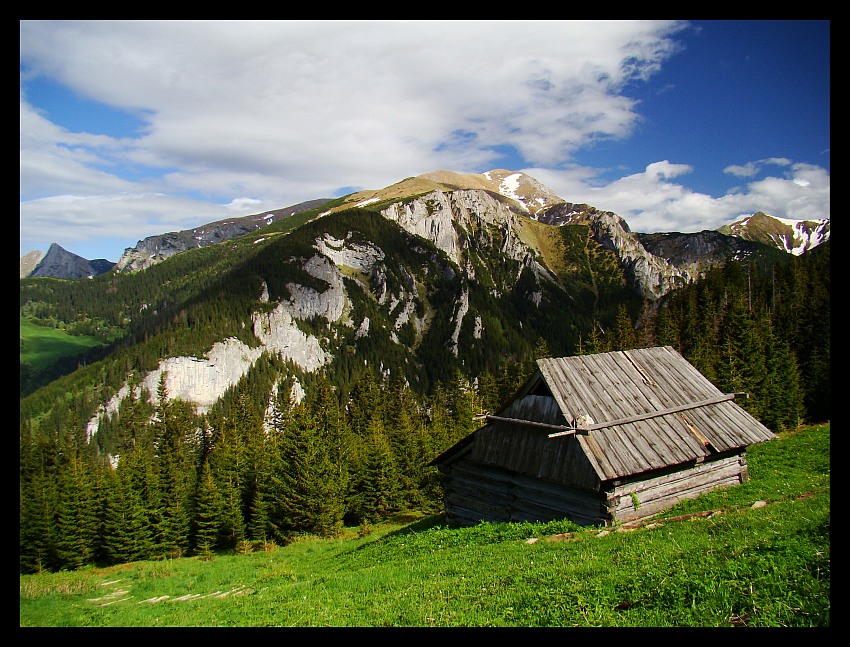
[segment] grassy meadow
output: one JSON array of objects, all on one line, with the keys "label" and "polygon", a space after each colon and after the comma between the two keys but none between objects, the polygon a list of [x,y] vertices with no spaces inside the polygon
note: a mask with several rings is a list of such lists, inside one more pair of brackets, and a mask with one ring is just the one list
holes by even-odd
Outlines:
[{"label": "grassy meadow", "polygon": [[289,545],[230,554],[20,576],[20,627],[826,627],[830,626],[830,425],[822,424],[783,434],[776,440],[749,448],[750,481],[687,501],[636,528],[580,528],[564,521],[545,524],[486,524],[457,530],[444,527],[441,516],[403,515],[386,524],[350,529],[334,540],[305,537]]},{"label": "grassy meadow", "polygon": [[37,370],[42,370],[51,366],[60,358],[79,354],[89,349],[103,344],[103,340],[92,336],[72,336],[60,329],[41,326],[35,324],[21,316],[20,321],[20,363],[30,365]]}]

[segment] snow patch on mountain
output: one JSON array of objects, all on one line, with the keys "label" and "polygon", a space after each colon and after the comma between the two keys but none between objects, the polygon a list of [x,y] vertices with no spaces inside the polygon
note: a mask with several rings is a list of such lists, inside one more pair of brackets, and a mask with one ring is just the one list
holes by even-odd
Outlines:
[{"label": "snow patch on mountain", "polygon": [[[784,249],[788,252],[794,255],[799,255],[812,248],[817,246],[829,239],[829,231],[824,227],[828,220],[814,221],[788,221],[784,219],[779,219],[784,223],[788,224],[792,227],[793,237],[789,240],[782,238],[785,245]],[[810,226],[813,224],[817,225],[813,228]]]}]

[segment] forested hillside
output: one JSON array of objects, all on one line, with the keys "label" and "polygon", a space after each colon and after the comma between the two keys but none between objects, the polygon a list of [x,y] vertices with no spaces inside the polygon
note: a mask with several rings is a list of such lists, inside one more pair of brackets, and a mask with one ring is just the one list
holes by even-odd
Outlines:
[{"label": "forested hillside", "polygon": [[[534,307],[527,294],[539,288],[530,273],[478,250],[475,282],[469,282],[437,249],[366,210],[352,209],[314,222],[310,211],[271,226],[260,241],[254,236],[182,253],[136,274],[107,274],[87,281],[21,280],[21,316],[49,325],[102,336],[108,344],[78,359],[78,369],[25,394],[22,380],[20,428],[21,572],[235,549],[246,542],[287,543],[302,533],[331,536],[343,526],[371,523],[408,507],[439,511],[442,495],[431,459],[477,427],[475,415],[494,410],[532,373],[535,358],[671,344],[724,392],[749,392],[742,405],[774,431],[830,419],[829,243],[800,256],[766,257],[710,270],[705,277],[654,302],[642,302],[627,286],[611,252],[591,243],[587,226],[571,225],[539,232],[558,255],[560,286],[548,292],[547,309]],[[309,373],[268,353],[209,411],[200,415],[189,403],[169,398],[163,379],[156,394],[130,391],[115,414],[104,416],[92,439],[86,426],[99,405],[130,376],[137,380],[165,356],[202,353],[215,341],[231,336],[253,346],[258,342],[245,324],[264,282],[272,298],[287,298],[293,280],[305,285],[317,279],[282,260],[306,256],[319,232],[341,238],[354,234],[382,249],[395,249],[394,264],[381,278],[382,286],[410,282],[420,285],[422,311],[432,318],[428,332],[420,336],[412,326],[398,330],[402,344],[390,343],[388,332],[358,337],[355,330],[315,320],[298,324],[344,349],[324,371]],[[486,323],[487,336],[479,340],[462,328],[458,356],[445,351],[453,304],[464,287],[472,311]],[[351,277],[346,282],[358,320],[368,315],[380,332],[389,312],[357,286],[373,277]],[[293,395],[296,380],[306,393],[301,401]]]}]

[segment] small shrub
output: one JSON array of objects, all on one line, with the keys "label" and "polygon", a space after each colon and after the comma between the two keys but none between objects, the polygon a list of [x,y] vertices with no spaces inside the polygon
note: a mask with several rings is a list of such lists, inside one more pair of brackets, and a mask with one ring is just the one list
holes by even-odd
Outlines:
[{"label": "small shrub", "polygon": [[237,544],[235,549],[236,553],[242,555],[246,555],[254,552],[254,542],[246,540],[240,540]]},{"label": "small shrub", "polygon": [[211,561],[215,559],[215,554],[210,544],[205,542],[203,545],[199,547],[198,554],[197,556],[199,560],[204,561]]}]

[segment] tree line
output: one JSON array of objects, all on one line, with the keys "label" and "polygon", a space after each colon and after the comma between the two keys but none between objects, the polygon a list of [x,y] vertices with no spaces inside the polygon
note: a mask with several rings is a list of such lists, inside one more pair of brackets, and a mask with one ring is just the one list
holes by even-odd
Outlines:
[{"label": "tree line", "polygon": [[230,405],[199,417],[187,403],[168,398],[164,375],[155,398],[134,387],[113,419],[104,423],[118,434],[112,439],[115,455],[98,451],[98,442],[90,442],[76,412],[71,409],[54,437],[32,432],[29,421],[22,423],[20,475],[21,519],[20,572],[73,569],[89,564],[111,564],[137,560],[211,554],[223,550],[246,550],[259,545],[286,544],[301,535],[334,536],[345,525],[369,525],[403,509],[440,510],[442,496],[436,469],[426,466],[431,459],[473,430],[481,404],[472,383],[458,373],[450,383],[437,385],[429,398],[418,397],[402,379],[379,381],[367,371],[343,402],[327,377],[318,376],[308,395],[298,403],[293,397],[293,378],[281,378],[269,392],[266,412],[259,413],[246,379],[229,396]]}]

